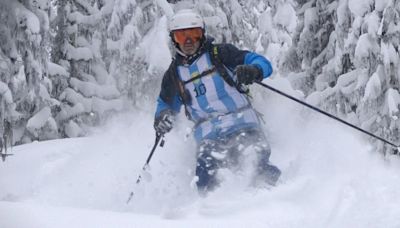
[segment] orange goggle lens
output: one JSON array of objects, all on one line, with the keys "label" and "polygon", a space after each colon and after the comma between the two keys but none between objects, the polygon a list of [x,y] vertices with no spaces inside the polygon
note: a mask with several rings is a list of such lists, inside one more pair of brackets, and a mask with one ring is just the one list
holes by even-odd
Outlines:
[{"label": "orange goggle lens", "polygon": [[185,29],[177,30],[173,31],[174,41],[180,44],[184,44],[187,39],[189,38],[195,41],[197,41],[201,39],[203,35],[203,32],[201,28],[188,28],[190,29]]}]

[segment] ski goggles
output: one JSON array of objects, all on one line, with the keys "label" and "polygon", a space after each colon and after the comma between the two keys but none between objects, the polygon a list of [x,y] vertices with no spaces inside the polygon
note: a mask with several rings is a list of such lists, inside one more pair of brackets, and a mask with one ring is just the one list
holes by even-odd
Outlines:
[{"label": "ski goggles", "polygon": [[193,28],[177,30],[172,31],[175,42],[179,43],[180,44],[184,44],[185,42],[188,38],[193,40],[194,41],[198,41],[202,38],[203,34],[203,32],[202,28],[198,27],[197,28]]}]

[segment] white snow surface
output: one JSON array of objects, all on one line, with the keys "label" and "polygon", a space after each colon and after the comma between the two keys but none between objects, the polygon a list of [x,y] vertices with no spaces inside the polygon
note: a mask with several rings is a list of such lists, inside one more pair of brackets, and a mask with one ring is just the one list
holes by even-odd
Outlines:
[{"label": "white snow surface", "polygon": [[28,131],[29,131],[34,135],[37,137],[36,132],[37,131],[41,128],[49,121],[54,121],[51,116],[51,111],[49,107],[45,107],[28,120],[26,127]]},{"label": "white snow surface", "polygon": [[296,29],[297,23],[297,19],[296,12],[293,8],[289,3],[285,3],[277,9],[277,11],[274,17],[274,20],[276,24],[280,25],[286,29],[290,32],[292,32]]},{"label": "white snow surface", "polygon": [[380,1],[375,1],[375,6],[376,10],[381,11],[382,11],[387,7],[390,2],[390,0],[378,0]]},{"label": "white snow surface", "polygon": [[[8,228],[85,227],[251,227],[393,227],[400,227],[400,161],[398,157],[384,158],[369,147],[367,142],[352,130],[280,96],[256,87],[256,91],[264,93],[267,100],[256,96],[255,104],[263,114],[267,123],[265,127],[272,149],[271,161],[281,168],[283,174],[278,185],[271,189],[257,189],[247,186],[248,180],[246,173],[235,175],[227,171],[221,173],[225,181],[221,187],[205,198],[198,197],[194,186],[195,145],[192,140],[185,140],[188,123],[182,115],[178,116],[177,127],[166,136],[165,146],[157,149],[151,161],[149,170],[137,186],[135,182],[154,142],[154,132],[152,128],[153,114],[134,111],[128,114],[121,114],[106,126],[94,130],[91,137],[36,142],[12,148],[13,157],[8,157],[6,162],[0,163],[0,227]],[[132,189],[135,194],[130,204],[125,203]],[[272,84],[279,88],[281,83],[275,79]]]},{"label": "white snow surface", "polygon": [[[370,8],[372,4],[373,6],[374,0],[349,0],[349,8],[350,10],[354,15],[362,17]],[[380,1],[382,0],[378,0]]]},{"label": "white snow surface", "polygon": [[59,65],[55,63],[49,62],[48,65],[48,72],[51,76],[55,76],[59,75],[60,76],[69,77],[69,74],[65,68],[60,65]]},{"label": "white snow surface", "polygon": [[367,100],[368,99],[373,100],[377,98],[381,92],[381,84],[382,84],[377,73],[374,73],[368,81],[365,89],[363,100]]},{"label": "white snow surface", "polygon": [[91,49],[86,47],[80,47],[76,48],[71,45],[68,45],[67,48],[67,58],[71,60],[75,60],[80,61],[78,60],[83,60],[87,61],[93,58],[93,54]]},{"label": "white snow surface", "polygon": [[398,91],[391,88],[387,90],[387,101],[389,112],[392,116],[393,115],[397,113],[398,113],[399,109],[400,99],[400,95]]},{"label": "white snow surface", "polygon": [[30,11],[27,9],[20,3],[16,1],[11,2],[13,3],[12,7],[14,11],[15,16],[18,22],[18,26],[22,27],[26,26],[26,32],[32,34],[36,34],[40,32],[40,21],[38,17]]},{"label": "white snow surface", "polygon": [[168,17],[172,17],[172,16],[174,13],[172,8],[170,4],[165,0],[156,0],[156,2],[161,9],[162,7],[162,9],[167,16]]},{"label": "white snow surface", "polygon": [[0,82],[0,98],[5,101],[4,102],[8,104],[12,104],[13,100],[11,91],[9,90],[8,85],[2,82]]},{"label": "white snow surface", "polygon": [[171,59],[171,54],[168,50],[169,38],[167,26],[167,17],[163,16],[160,20],[158,20],[153,28],[143,39],[143,40],[139,46],[139,51],[145,58],[147,63],[149,63],[148,72],[152,72],[158,69],[164,70],[168,69]]}]

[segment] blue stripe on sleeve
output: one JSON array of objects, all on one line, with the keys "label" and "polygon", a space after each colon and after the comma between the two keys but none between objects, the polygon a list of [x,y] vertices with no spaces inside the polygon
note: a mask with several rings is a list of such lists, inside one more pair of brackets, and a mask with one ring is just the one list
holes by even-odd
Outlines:
[{"label": "blue stripe on sleeve", "polygon": [[157,100],[157,106],[156,110],[155,117],[158,117],[161,111],[168,109],[172,109],[174,111],[178,113],[180,110],[180,106],[181,108],[182,103],[180,100],[178,95],[175,95],[173,99],[172,105],[170,105],[163,101],[161,97],[160,96]]},{"label": "blue stripe on sleeve", "polygon": [[273,71],[271,63],[264,57],[260,55],[253,52],[250,52],[245,55],[244,65],[245,64],[254,64],[258,66],[262,69],[263,73],[263,77],[265,78],[269,77],[272,73]]}]

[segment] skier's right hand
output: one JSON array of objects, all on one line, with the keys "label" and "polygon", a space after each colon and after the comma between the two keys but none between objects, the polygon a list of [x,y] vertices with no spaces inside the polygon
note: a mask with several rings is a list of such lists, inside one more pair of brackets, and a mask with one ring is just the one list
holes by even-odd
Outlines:
[{"label": "skier's right hand", "polygon": [[169,132],[173,127],[174,122],[175,120],[175,116],[173,111],[169,109],[167,109],[165,110],[160,112],[160,113],[155,119],[154,124],[154,128],[156,131],[158,133],[162,135],[163,135]]},{"label": "skier's right hand", "polygon": [[249,85],[257,81],[259,82],[263,80],[263,73],[261,68],[254,64],[250,64],[246,65],[239,65],[235,68],[234,72],[237,76],[237,80],[239,84]]}]

